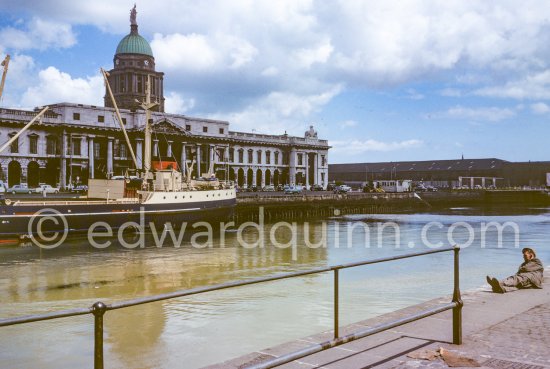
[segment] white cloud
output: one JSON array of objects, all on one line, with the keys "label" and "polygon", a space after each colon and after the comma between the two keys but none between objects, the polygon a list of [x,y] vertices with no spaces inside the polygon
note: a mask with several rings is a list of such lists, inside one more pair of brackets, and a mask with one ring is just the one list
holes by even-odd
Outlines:
[{"label": "white cloud", "polygon": [[68,48],[76,44],[76,37],[73,32],[71,25],[64,23],[58,23],[44,20],[40,18],[33,18],[30,22],[26,23],[24,29],[12,27],[7,27],[0,29],[0,44],[4,49],[21,50],[35,49],[44,50],[50,48]]},{"label": "white cloud", "polygon": [[294,58],[297,64],[305,69],[309,69],[313,64],[318,63],[326,63],[328,60],[334,49],[329,40],[325,40],[319,46],[312,48],[306,48],[300,49],[294,52]]},{"label": "white cloud", "polygon": [[234,130],[241,131],[250,131],[253,129],[260,132],[276,134],[282,134],[285,130],[290,134],[302,134],[302,126],[296,122],[305,122],[310,114],[320,109],[342,90],[342,86],[334,86],[329,89],[318,94],[307,95],[307,96],[281,92],[274,92],[256,101],[252,104],[240,111],[229,113],[211,115],[210,117],[214,119],[222,119],[230,121]]},{"label": "white cloud", "polygon": [[359,124],[356,121],[352,120],[348,120],[341,122],[338,125],[342,128],[340,129],[344,129],[357,126]]},{"label": "white cloud", "polygon": [[167,94],[165,94],[165,111],[169,113],[176,114],[183,114],[193,108],[195,104],[195,99],[185,99],[179,94],[175,92],[170,92]]},{"label": "white cloud", "polygon": [[451,97],[460,97],[462,96],[462,92],[460,90],[453,88],[447,88],[443,89],[439,92],[442,96]]},{"label": "white cloud", "polygon": [[177,33],[164,36],[156,33],[151,45],[159,69],[163,69],[179,71],[196,71],[211,72],[218,69],[237,69],[243,67],[252,62],[257,54],[257,49],[244,39],[227,35],[223,35],[219,34],[211,37],[206,35],[195,34],[185,35]]},{"label": "white cloud", "polygon": [[217,54],[215,50],[209,43],[206,37],[202,35],[192,34],[187,36],[179,34],[175,34],[164,36],[156,33],[151,44],[159,70],[181,68],[187,70],[205,70],[213,67],[216,63]]},{"label": "white cloud", "polygon": [[435,115],[446,117],[453,119],[467,120],[496,122],[512,118],[517,114],[513,109],[493,107],[469,108],[460,106],[456,106],[447,110],[445,113]]},{"label": "white cloud", "polygon": [[550,113],[550,106],[544,103],[540,102],[531,105],[531,110],[536,114],[547,114],[549,111]]},{"label": "white cloud", "polygon": [[103,77],[99,75],[85,78],[87,79],[77,78],[73,78],[68,74],[60,71],[54,67],[49,67],[39,72],[39,76],[38,85],[27,89],[24,93],[22,99],[22,105],[28,108],[48,104],[62,102],[77,102],[85,104],[98,105],[103,105],[103,101],[102,97],[104,93]]},{"label": "white cloud", "polygon": [[414,89],[409,89],[405,92],[407,93],[407,98],[411,99],[412,100],[421,100],[425,98],[425,96]]},{"label": "white cloud", "polygon": [[518,79],[509,81],[502,85],[498,86],[485,87],[477,90],[475,93],[480,96],[504,98],[525,99],[550,99],[550,70],[546,70],[542,72],[529,74]]},{"label": "white cloud", "polygon": [[349,156],[359,154],[366,152],[384,152],[406,150],[423,147],[424,143],[422,140],[414,139],[401,141],[385,142],[372,139],[362,141],[358,140],[331,141],[332,149],[335,153],[344,153]]}]

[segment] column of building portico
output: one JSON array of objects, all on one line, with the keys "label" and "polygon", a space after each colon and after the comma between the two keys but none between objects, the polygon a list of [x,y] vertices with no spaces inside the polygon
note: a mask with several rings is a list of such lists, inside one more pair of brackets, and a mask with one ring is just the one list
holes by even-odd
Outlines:
[{"label": "column of building portico", "polygon": [[158,139],[154,139],[153,142],[153,150],[152,157],[159,157],[160,159],[159,146],[159,141]]},{"label": "column of building portico", "polygon": [[68,144],[67,145],[68,136],[67,134],[64,130],[62,135],[61,150],[61,166],[60,187],[65,189],[66,185],[66,159]]},{"label": "column of building portico", "polygon": [[307,152],[304,153],[305,173],[305,184],[306,188],[310,185],[309,180],[309,153]]},{"label": "column of building portico", "polygon": [[94,171],[94,164],[95,166],[94,159],[94,136],[88,136],[88,177],[89,179],[93,179],[95,174]]},{"label": "column of building portico", "polygon": [[254,167],[252,169],[252,186],[256,186],[257,182],[257,169],[258,168]]},{"label": "column of building portico", "polygon": [[320,182],[319,158],[320,157],[318,153],[316,153],[315,152],[313,161],[314,169],[314,184],[321,184],[322,186],[321,180]]},{"label": "column of building portico", "polygon": [[167,160],[171,161],[173,159],[172,156],[172,145],[173,141],[169,140],[167,142]]},{"label": "column of building portico", "polygon": [[112,137],[108,137],[107,148],[107,177],[110,178],[113,176],[114,169],[113,166],[113,144],[114,138]]},{"label": "column of building portico", "polygon": [[239,168],[237,167],[233,167],[232,169],[234,172],[234,183],[238,183],[238,172]]},{"label": "column of building portico", "polygon": [[143,139],[141,138],[137,138],[136,141],[136,154],[135,152],[137,163],[137,169],[142,169],[143,167]]},{"label": "column of building portico", "polygon": [[183,175],[185,176],[187,171],[186,162],[187,164],[186,147],[186,143],[184,142],[182,142],[181,161],[181,166],[180,170],[182,174]]},{"label": "column of building portico", "polygon": [[484,177],[482,177],[482,188],[485,188],[486,182],[485,180],[487,179]]},{"label": "column of building portico", "polygon": [[261,178],[261,186],[262,188],[266,186],[265,178],[266,168],[261,168],[262,177]]},{"label": "column of building portico", "polygon": [[470,179],[470,189],[473,189],[474,187],[474,179],[472,176]]},{"label": "column of building portico", "polygon": [[210,145],[209,148],[209,172],[211,168],[212,169],[212,173],[208,173],[211,175],[213,172],[215,175],[215,165],[217,162],[217,160],[216,149],[214,145]]},{"label": "column of building portico", "polygon": [[289,184],[293,185],[296,184],[296,167],[297,155],[296,150],[297,149],[293,148],[290,150],[289,157],[289,179],[288,177]]},{"label": "column of building portico", "polygon": [[201,148],[200,144],[197,144],[196,147],[196,156],[195,154],[196,160],[196,169],[197,177],[200,177],[201,175]]}]

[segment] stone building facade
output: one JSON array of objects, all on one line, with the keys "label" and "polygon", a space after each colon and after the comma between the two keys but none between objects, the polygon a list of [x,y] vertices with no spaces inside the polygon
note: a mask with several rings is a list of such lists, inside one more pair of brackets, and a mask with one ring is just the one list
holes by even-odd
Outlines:
[{"label": "stone building facade", "polygon": [[[143,101],[145,96],[145,84],[148,74],[151,78],[152,98],[158,105],[151,114],[153,132],[152,159],[158,163],[169,162],[178,167],[184,174],[194,158],[193,176],[200,176],[207,172],[212,164],[218,178],[234,180],[240,185],[263,187],[270,184],[318,184],[326,187],[328,180],[328,141],[319,139],[312,126],[302,137],[238,132],[230,131],[229,122],[164,113],[163,73],[155,71],[154,58],[149,45],[138,33],[134,14],[130,33],[119,43],[114,59],[114,67],[109,73],[109,79],[126,129],[138,162],[138,170],[143,166],[143,132],[146,114],[135,101]],[[89,178],[109,178],[115,175],[133,174],[135,169],[130,153],[118,123],[109,97],[106,92],[104,107],[70,103],[52,104],[44,116],[7,149],[0,154],[0,179],[9,184],[27,183],[31,186],[46,183],[64,188],[71,184],[86,183]],[[11,109],[0,109],[0,142],[5,142],[33,118],[38,111],[30,111]]]}]

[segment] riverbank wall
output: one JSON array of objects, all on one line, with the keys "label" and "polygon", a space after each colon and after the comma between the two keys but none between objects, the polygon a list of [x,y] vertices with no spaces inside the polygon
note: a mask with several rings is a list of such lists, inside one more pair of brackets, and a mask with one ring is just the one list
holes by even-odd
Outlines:
[{"label": "riverbank wall", "polygon": [[261,207],[265,221],[280,220],[307,219],[356,214],[381,214],[404,213],[428,211],[457,207],[500,207],[535,206],[550,206],[550,196],[548,192],[542,191],[506,191],[462,190],[460,191],[449,191],[414,193],[367,193],[353,192],[345,194],[319,193],[309,193],[301,195],[287,195],[279,193],[268,194],[264,193],[242,195],[237,198],[237,207],[235,213],[235,222],[252,221],[258,221]]}]

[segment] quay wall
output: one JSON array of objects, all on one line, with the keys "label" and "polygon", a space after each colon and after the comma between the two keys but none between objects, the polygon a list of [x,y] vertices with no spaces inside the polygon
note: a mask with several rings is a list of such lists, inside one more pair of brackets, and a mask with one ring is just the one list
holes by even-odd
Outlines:
[{"label": "quay wall", "polygon": [[238,223],[246,221],[258,221],[261,207],[265,221],[320,218],[353,214],[371,214],[406,213],[458,207],[525,206],[550,206],[550,193],[542,191],[449,191],[416,193],[353,193],[343,194],[321,193],[309,193],[301,195],[269,194],[261,193],[238,196],[234,220]]},{"label": "quay wall", "polygon": [[245,221],[258,221],[261,207],[265,221],[272,221],[299,219],[322,218],[334,216],[353,214],[379,214],[411,211],[418,206],[419,200],[415,198],[413,193],[365,193],[331,194],[325,193],[321,194],[293,195],[278,194],[238,197],[235,214],[235,221],[239,223]]}]

